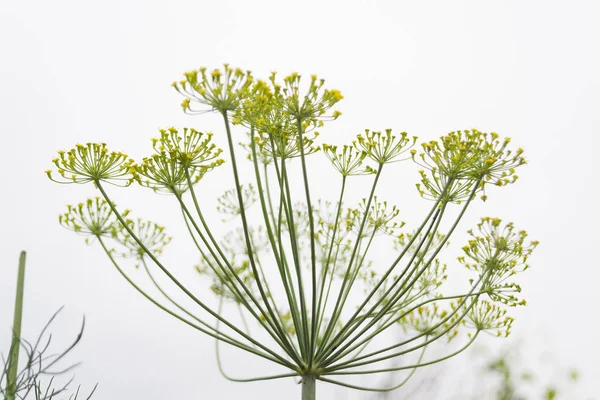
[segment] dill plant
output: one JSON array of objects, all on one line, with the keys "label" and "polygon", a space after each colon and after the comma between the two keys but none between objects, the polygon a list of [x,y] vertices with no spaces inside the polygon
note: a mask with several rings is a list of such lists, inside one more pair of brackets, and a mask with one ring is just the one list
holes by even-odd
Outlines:
[{"label": "dill plant", "polygon": [[[240,382],[296,377],[302,381],[302,400],[316,399],[316,380],[361,390],[388,391],[403,386],[418,368],[440,362],[464,351],[483,331],[506,337],[513,320],[506,314],[507,308],[524,304],[512,275],[527,269],[527,259],[538,242],[527,242],[527,233],[497,218],[482,217],[458,261],[473,273],[467,289],[454,295],[441,295],[441,287],[447,276],[446,266],[437,259],[474,199],[486,199],[485,188],[490,185],[503,187],[517,181],[516,169],[525,163],[522,149],[510,149],[509,139],[476,130],[456,131],[417,146],[418,138],[388,130],[381,132],[367,130],[345,146],[317,144],[319,129],[342,114],[334,108],[343,97],[338,90],[324,88],[324,80],[311,76],[307,82],[295,73],[280,80],[275,73],[264,80],[256,80],[251,73],[225,65],[223,69],[190,71],[173,87],[185,97],[181,107],[189,114],[217,113],[222,116],[224,132],[218,135],[189,128],[160,130],[160,136],[152,139],[154,153],[137,162],[120,152],[109,151],[103,143],[80,144],[53,159],[57,171],[47,170],[48,177],[57,183],[92,183],[100,195],[68,208],[59,218],[63,226],[96,239],[120,274],[150,302],[187,325],[216,339],[219,369],[227,379]],[[172,195],[174,206],[180,209],[199,256],[198,273],[212,278],[212,292],[219,298],[219,307],[208,305],[205,292],[198,293],[175,277],[173,269],[159,261],[159,255],[171,239],[161,225],[129,217],[129,211],[118,208],[112,200],[107,183],[119,186],[139,185]],[[383,172],[398,162],[410,160],[417,164],[420,176],[417,191],[432,203],[421,224],[408,233],[401,233],[397,207],[375,195]],[[212,232],[198,200],[203,177],[225,163],[216,141],[225,147],[235,187],[218,199],[217,210],[231,215],[238,227],[219,241]],[[233,378],[223,371],[219,354],[219,341],[277,364],[282,373],[266,376]],[[334,201],[314,201],[307,162],[321,152],[339,173],[339,196]],[[373,266],[368,257],[374,238],[383,234],[394,236],[398,255],[390,266]],[[397,384],[389,387],[363,387],[348,379],[352,375],[379,374],[395,371],[403,373]],[[249,134],[241,144],[251,162],[252,181],[243,185],[240,176],[241,163],[235,147],[234,127]],[[354,207],[346,207],[344,201],[353,178],[365,174],[371,183],[363,200]],[[424,352],[431,343],[445,339],[462,340],[460,345],[441,358],[427,359]],[[150,279],[151,287],[145,288],[124,270],[122,256],[133,258]],[[407,339],[387,345],[377,337],[398,323],[407,331]],[[301,172],[301,196],[292,190],[291,167]],[[239,310],[243,324],[224,311],[228,303]],[[184,307],[173,293],[191,300],[192,307]],[[248,319],[261,328],[261,333],[250,332]],[[165,277],[172,282],[170,291],[158,282]],[[404,365],[389,367],[388,360],[399,359]],[[458,215],[449,218],[453,207]]]}]

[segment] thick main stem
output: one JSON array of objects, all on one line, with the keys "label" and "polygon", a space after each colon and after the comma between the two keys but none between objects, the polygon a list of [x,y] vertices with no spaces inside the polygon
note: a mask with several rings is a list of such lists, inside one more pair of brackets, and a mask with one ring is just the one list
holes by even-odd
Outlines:
[{"label": "thick main stem", "polygon": [[21,331],[23,304],[26,252],[22,251],[20,255],[19,261],[17,283],[13,324],[13,332],[11,346],[9,352],[6,386],[6,400],[16,400],[18,362],[21,337]]},{"label": "thick main stem", "polygon": [[301,400],[316,400],[316,379],[314,375],[304,375],[302,378],[302,395]]}]

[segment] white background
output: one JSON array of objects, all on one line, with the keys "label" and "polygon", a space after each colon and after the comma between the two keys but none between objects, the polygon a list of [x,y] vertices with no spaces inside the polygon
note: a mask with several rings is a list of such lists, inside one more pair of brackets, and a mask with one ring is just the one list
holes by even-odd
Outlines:
[{"label": "white background", "polygon": [[[600,6],[594,1],[226,1],[0,1],[0,211],[0,343],[4,352],[8,348],[18,253],[22,248],[28,251],[24,335],[32,338],[58,306],[67,306],[54,328],[57,346],[76,334],[83,313],[88,318],[84,339],[71,360],[84,360],[75,380],[87,388],[99,381],[98,399],[264,399],[299,398],[299,387],[290,381],[241,384],[224,381],[216,368],[212,341],[159,312],[129,287],[110,265],[98,246],[85,246],[83,239],[59,227],[57,217],[65,205],[95,194],[93,187],[60,186],[50,182],[44,174],[56,152],[80,142],[101,141],[138,159],[151,151],[149,141],[160,128],[175,125],[215,131],[215,141],[226,146],[217,116],[186,116],[180,110],[181,97],[169,86],[185,71],[202,66],[214,68],[227,61],[264,77],[271,71],[319,75],[346,97],[338,106],[344,115],[321,131],[326,142],[347,143],[365,128],[380,130],[390,127],[429,140],[456,129],[476,128],[512,137],[514,146],[524,147],[529,164],[521,169],[516,185],[489,192],[490,201],[474,206],[461,228],[466,231],[484,214],[514,221],[542,243],[531,260],[532,268],[520,278],[529,306],[518,311],[513,334],[527,344],[533,361],[542,351],[553,355],[556,368],[574,365],[582,372],[579,394],[564,398],[593,398],[598,368],[599,244],[597,145],[600,126],[600,57],[598,51]],[[164,256],[173,263],[182,260],[176,272],[211,297],[191,269],[196,261],[188,246],[177,211],[167,197],[156,199],[147,190],[114,191],[118,202],[169,227],[175,240]],[[419,219],[410,214],[415,194],[396,191],[393,176],[387,183],[387,198],[399,206],[406,221],[413,223]],[[232,186],[226,167],[200,184],[208,197]],[[254,373],[254,358],[230,353],[228,360],[236,371]],[[320,398],[358,398],[355,393],[320,385]],[[418,180],[414,167],[406,164],[397,176],[408,189]],[[320,181],[323,197],[330,197],[327,182]],[[450,269],[458,267],[449,253]],[[489,346],[502,346],[501,341],[491,341]]]}]

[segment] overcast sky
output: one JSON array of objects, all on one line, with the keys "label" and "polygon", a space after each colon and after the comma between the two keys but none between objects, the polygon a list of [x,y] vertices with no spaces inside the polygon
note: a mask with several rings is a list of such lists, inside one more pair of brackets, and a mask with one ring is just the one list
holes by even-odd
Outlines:
[{"label": "overcast sky", "polygon": [[[290,381],[242,384],[226,382],[216,368],[213,341],[155,310],[116,273],[98,246],[85,246],[82,238],[60,227],[56,218],[66,205],[96,194],[93,187],[53,185],[44,175],[57,151],[81,142],[101,141],[136,158],[146,155],[157,129],[175,125],[215,131],[215,141],[225,146],[222,128],[216,115],[186,116],[180,110],[181,97],[169,86],[186,71],[203,65],[211,69],[227,62],[265,77],[272,69],[284,73],[317,74],[346,96],[339,106],[344,115],[321,131],[326,142],[347,143],[364,129],[406,131],[428,141],[453,130],[475,128],[511,137],[515,146],[524,147],[529,164],[521,169],[517,184],[490,192],[488,202],[474,206],[460,228],[463,232],[484,215],[499,216],[526,230],[542,243],[530,261],[532,268],[520,278],[529,306],[518,311],[513,333],[532,345],[534,359],[542,350],[553,354],[558,365],[575,365],[582,373],[581,396],[596,396],[594,383],[600,373],[597,314],[600,302],[598,249],[598,151],[600,127],[600,56],[598,51],[600,6],[594,1],[282,1],[52,1],[0,0],[0,110],[2,154],[0,208],[3,212],[0,234],[0,348],[8,350],[18,254],[23,248],[28,251],[24,334],[32,338],[59,306],[67,307],[54,328],[58,345],[75,336],[82,314],[88,320],[83,341],[72,359],[85,361],[75,379],[88,389],[99,381],[98,399],[264,399],[299,398],[299,387]],[[175,239],[164,258],[179,262],[178,275],[201,287],[192,270],[195,255],[188,245],[177,210],[166,207],[173,202],[140,189],[114,192],[118,203],[167,226]],[[419,222],[410,212],[415,193],[406,202],[392,179],[387,182],[387,198],[399,206],[407,222]],[[200,184],[209,195],[232,186],[228,169]],[[227,351],[226,363],[235,371],[252,373],[254,358]],[[320,398],[359,398],[347,391],[320,385]],[[407,164],[398,176],[410,189],[417,180],[416,168]]]}]

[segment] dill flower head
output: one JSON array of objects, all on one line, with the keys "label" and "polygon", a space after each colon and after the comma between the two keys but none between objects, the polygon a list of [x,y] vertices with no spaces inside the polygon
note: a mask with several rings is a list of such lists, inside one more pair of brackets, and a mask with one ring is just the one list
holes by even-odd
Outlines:
[{"label": "dill flower head", "polygon": [[501,336],[506,337],[510,334],[510,330],[514,319],[506,315],[507,311],[487,301],[479,301],[469,311],[465,319],[465,324],[479,331],[485,331],[494,334],[499,337]]},{"label": "dill flower head", "polygon": [[357,150],[355,147],[347,145],[343,145],[340,152],[338,150],[338,146],[333,145],[323,144],[322,148],[325,154],[336,170],[342,174],[342,176],[363,175],[372,173],[372,172],[362,167],[363,162],[367,156],[367,152],[363,150]]},{"label": "dill flower head", "polygon": [[[75,232],[86,236],[99,237],[115,237],[119,229],[119,224],[116,217],[107,201],[99,197],[94,197],[86,200],[85,202],[81,202],[76,205],[67,205],[67,211],[59,216],[59,222],[62,226]],[[126,210],[121,214],[126,216],[130,210]],[[86,238],[86,243],[90,243],[89,238]]]},{"label": "dill flower head", "polygon": [[[459,202],[469,197],[469,193],[475,181],[478,190],[482,190],[487,183],[499,186],[504,186],[515,182],[519,178],[516,174],[516,168],[526,163],[523,155],[523,149],[512,150],[507,148],[511,138],[500,139],[497,133],[485,133],[474,129],[452,132],[438,140],[434,140],[422,144],[423,151],[417,156],[416,150],[411,151],[413,159],[426,170],[430,171],[431,177],[424,170],[420,171],[422,178],[422,185],[417,185],[422,196],[437,199],[442,197],[444,201]],[[487,196],[483,195],[481,199],[485,200]]]},{"label": "dill flower head", "polygon": [[[413,331],[430,336],[435,336],[442,335],[447,328],[457,322],[458,316],[450,314],[447,310],[441,309],[435,301],[427,305],[419,307],[405,315],[398,321],[405,331]],[[449,340],[456,336],[456,330],[449,330],[446,334]]]},{"label": "dill flower head", "polygon": [[213,132],[200,132],[192,128],[183,128],[183,131],[170,127],[171,128],[159,130],[161,136],[152,140],[154,149],[158,152],[166,152],[173,158],[178,160],[185,168],[200,168],[210,169],[214,167],[214,162],[218,161],[218,156],[224,151],[212,142]]},{"label": "dill flower head", "polygon": [[472,192],[476,183],[471,180],[458,180],[452,179],[440,172],[437,168],[433,168],[429,173],[424,170],[419,170],[418,172],[421,178],[421,182],[416,184],[417,190],[422,197],[429,200],[438,201],[445,203],[454,203],[459,204],[472,197]]},{"label": "dill flower head", "polygon": [[222,150],[212,143],[212,133],[203,133],[190,128],[184,128],[182,132],[174,128],[160,130],[161,136],[152,140],[155,153],[148,157],[143,158],[141,162],[133,165],[134,177],[142,186],[148,187],[156,191],[177,194],[181,194],[188,190],[190,186],[200,181],[205,174],[225,162],[218,157]]},{"label": "dill flower head", "polygon": [[[223,113],[234,111],[249,93],[253,80],[250,70],[245,72],[238,68],[234,69],[227,64],[224,64],[223,69],[216,69],[208,73],[205,67],[185,73],[185,79],[175,82],[171,85],[180,93],[187,98],[181,103],[184,111],[194,114],[216,111]],[[208,107],[194,108],[195,104]]]},{"label": "dill flower head", "polygon": [[[229,189],[222,194],[217,200],[218,205],[216,207],[217,211],[221,213],[236,216],[240,214],[241,210],[236,189]],[[257,194],[256,190],[252,184],[242,185],[240,189],[243,207],[245,211],[252,206],[257,200]]]},{"label": "dill flower head", "polygon": [[[288,159],[300,156],[303,150],[305,155],[312,154],[320,149],[314,144],[319,132],[314,132],[310,137],[304,136],[300,139],[297,123],[286,114],[283,95],[280,86],[273,88],[263,81],[258,81],[253,87],[252,93],[248,97],[233,115],[232,123],[249,127],[254,133],[253,142],[258,146],[257,153],[263,153],[270,158],[274,157]],[[308,120],[301,123],[303,134],[315,127]]]},{"label": "dill flower head", "polygon": [[[284,113],[299,121],[313,121],[324,118],[336,119],[342,114],[338,111],[334,111],[331,116],[327,117],[326,114],[336,103],[343,99],[342,95],[337,89],[323,89],[325,81],[319,78],[315,75],[311,75],[311,79],[307,91],[301,90],[301,76],[297,73],[292,73],[284,78],[284,83],[281,91],[283,96],[281,97]],[[275,82],[275,74],[272,74],[271,79],[272,84],[276,87],[279,87]]]},{"label": "dill flower head", "polygon": [[379,202],[377,197],[375,195],[368,211],[366,208],[367,204],[367,200],[363,198],[359,204],[359,209],[361,214],[367,213],[367,222],[366,226],[368,233],[363,230],[363,234],[382,233],[393,235],[395,230],[403,227],[406,223],[402,222],[397,222],[396,218],[399,214],[399,209],[394,205],[388,206],[388,202],[386,201]]},{"label": "dill flower head", "polygon": [[261,131],[268,132],[272,129],[276,129],[289,122],[289,118],[286,118],[281,107],[281,92],[279,87],[273,88],[263,80],[257,80],[252,86],[248,94],[232,114],[232,123],[236,125],[241,125]]},{"label": "dill flower head", "polygon": [[291,124],[286,129],[272,130],[268,133],[259,131],[254,138],[254,141],[262,152],[268,154],[272,157],[283,159],[290,159],[300,157],[303,151],[305,156],[312,154],[320,150],[314,143],[319,135],[319,133],[314,131],[310,137],[304,136],[300,141],[300,137],[297,133],[297,128]]},{"label": "dill flower head", "polygon": [[510,281],[513,276],[528,269],[527,259],[540,242],[532,241],[526,244],[527,232],[523,230],[517,231],[512,223],[503,224],[500,218],[483,217],[478,225],[478,233],[467,231],[471,237],[467,245],[463,247],[464,256],[457,258],[466,268],[477,273],[482,279],[482,291],[486,292],[491,300],[500,302],[511,306],[524,305],[525,301],[520,299],[515,295],[521,291],[520,286]]},{"label": "dill flower head", "polygon": [[245,290],[240,290],[236,278],[231,274],[235,274],[242,282],[251,295],[256,296],[255,279],[250,267],[249,261],[246,259],[239,261],[231,261],[232,272],[217,268],[218,262],[212,255],[206,254],[201,257],[200,263],[195,267],[197,272],[202,276],[206,276],[212,281],[211,290],[218,296],[230,302],[241,303],[248,301],[249,295]]},{"label": "dill flower head", "polygon": [[[137,218],[136,220],[130,219],[126,219],[127,228],[119,224],[115,237],[127,250],[121,254],[124,257],[132,257],[137,259],[141,259],[146,255],[148,251],[155,255],[160,255],[163,251],[165,246],[173,239],[164,232],[164,227],[154,223]],[[140,241],[135,240],[130,232]]]},{"label": "dill flower head", "polygon": [[406,132],[401,132],[398,136],[393,134],[391,129],[386,129],[384,133],[371,131],[367,129],[364,136],[359,134],[353,144],[357,149],[366,152],[368,157],[379,164],[383,164],[400,161],[410,158],[410,156],[405,158],[398,158],[403,154],[413,147],[416,143],[417,137],[410,138]]},{"label": "dill flower head", "polygon": [[76,147],[67,151],[58,151],[59,156],[51,160],[57,168],[57,171],[61,178],[55,179],[52,175],[52,170],[45,171],[48,177],[55,182],[60,183],[77,183],[81,184],[91,182],[97,182],[102,181],[119,185],[127,186],[132,182],[131,167],[134,161],[125,154],[120,152],[112,152],[107,149],[105,143],[89,143],[85,144],[77,144]]},{"label": "dill flower head", "polygon": [[343,98],[340,92],[334,89],[324,89],[325,80],[319,79],[313,74],[307,88],[301,85],[301,77],[297,72],[283,78],[283,83],[277,82],[277,75],[274,71],[266,82],[259,79],[246,94],[244,100],[234,114],[234,123],[250,126],[268,133],[273,129],[278,129],[290,123],[294,125],[300,121],[303,132],[322,126],[324,120],[337,119],[342,113],[336,110],[329,113],[333,106]]}]

